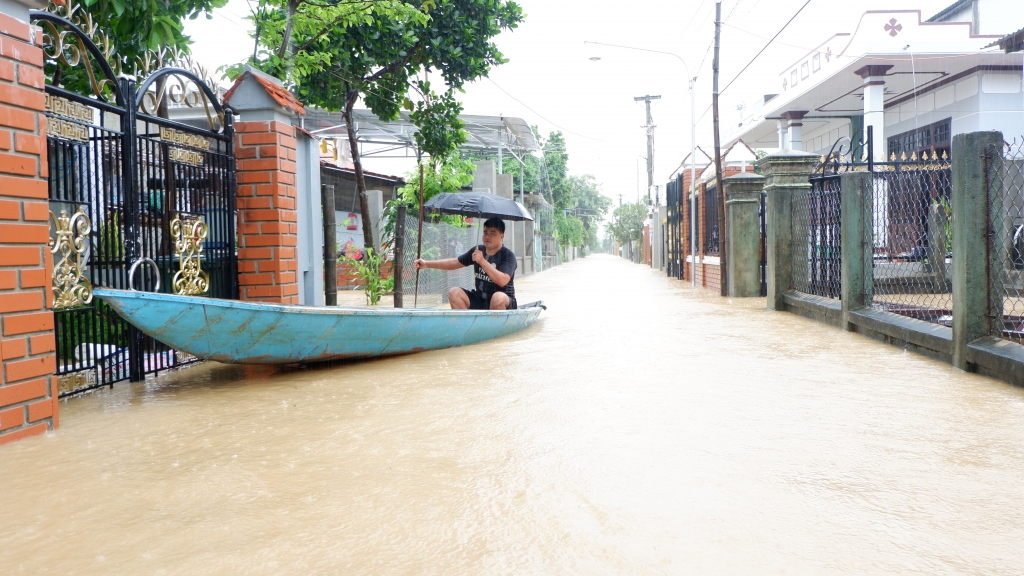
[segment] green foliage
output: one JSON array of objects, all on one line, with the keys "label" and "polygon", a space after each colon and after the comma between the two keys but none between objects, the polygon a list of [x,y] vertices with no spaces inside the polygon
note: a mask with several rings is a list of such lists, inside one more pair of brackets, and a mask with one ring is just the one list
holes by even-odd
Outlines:
[{"label": "green foliage", "polygon": [[111,211],[106,219],[99,227],[99,254],[105,261],[123,261],[125,258],[123,236],[123,226],[121,220],[120,211]]},{"label": "green foliage", "polygon": [[414,138],[420,151],[430,156],[432,168],[436,168],[447,161],[458,148],[467,141],[468,136],[463,127],[463,123],[459,117],[462,111],[462,104],[455,100],[451,90],[440,96],[432,93],[428,82],[421,82],[416,85],[420,92],[431,96],[414,104],[406,103],[412,110],[410,117],[412,121],[418,128]]},{"label": "green foliage", "polygon": [[555,216],[554,236],[557,242],[563,246],[582,246],[584,239],[584,226],[583,221],[575,216],[556,211]]},{"label": "green foliage", "polygon": [[371,248],[367,248],[361,260],[354,259],[344,254],[339,256],[339,260],[349,265],[355,269],[363,285],[363,289],[367,300],[367,304],[372,306],[378,304],[382,295],[392,289],[394,285],[394,279],[382,279],[380,271],[381,267],[386,261],[386,256],[376,252]]},{"label": "green foliage", "polygon": [[[63,7],[51,2],[46,11],[84,24],[87,14],[95,27],[107,39],[97,38],[100,50],[107,54],[107,59],[115,74],[138,74],[147,69],[146,63],[154,63],[156,52],[168,56],[189,54],[192,39],[184,34],[182,22],[186,19],[196,19],[202,14],[211,19],[213,9],[223,7],[228,0],[151,0],[138,2],[130,0],[65,0]],[[79,55],[88,64],[71,67],[64,64],[55,65],[49,60],[44,68],[47,82],[81,94],[93,94],[93,87],[86,67],[91,67],[95,74],[102,74],[94,59],[86,51]],[[109,97],[112,89],[109,84],[102,88],[104,98]],[[72,42],[69,35],[64,42]]]},{"label": "green foliage", "polygon": [[[249,64],[286,80],[303,102],[331,111],[343,110],[348,125],[352,158],[358,169],[361,165],[351,112],[360,96],[373,113],[382,120],[395,120],[403,107],[413,112],[413,120],[422,135],[417,135],[417,143],[436,163],[465,141],[453,90],[460,90],[465,83],[486,76],[492,67],[507,61],[492,40],[502,31],[516,28],[523,18],[522,9],[512,0],[370,0],[366,2],[314,2],[310,0],[261,0],[254,14],[257,48]],[[449,90],[442,96],[435,95],[426,81],[410,81],[429,71],[439,74]],[[363,210],[366,245],[372,242],[367,212]],[[409,97],[410,88],[418,91],[421,101],[414,105]],[[357,190],[362,198],[365,182],[357,179]]]},{"label": "green foliage", "polygon": [[614,237],[620,244],[624,244],[631,240],[639,241],[642,236],[643,224],[647,216],[647,208],[643,204],[637,203],[624,204],[615,209],[612,221],[609,225],[609,230]]},{"label": "green foliage", "polygon": [[203,13],[209,20],[213,9],[223,7],[228,0],[154,0],[144,1],[122,0],[79,0],[99,28],[108,34],[115,45],[116,53],[129,62],[137,62],[145,51],[171,48],[187,52],[192,39],[183,34],[183,19],[197,19]]},{"label": "green foliage", "polygon": [[[455,192],[472,183],[475,167],[471,161],[464,160],[455,155],[449,155],[424,167],[424,198],[426,202],[441,192]],[[397,190],[395,198],[387,203],[382,214],[382,243],[385,250],[393,244],[398,205],[409,206],[409,214],[416,215],[419,209],[419,170],[406,173],[406,184]],[[465,217],[452,215],[431,215],[434,222],[442,222],[461,227],[465,226]]]}]

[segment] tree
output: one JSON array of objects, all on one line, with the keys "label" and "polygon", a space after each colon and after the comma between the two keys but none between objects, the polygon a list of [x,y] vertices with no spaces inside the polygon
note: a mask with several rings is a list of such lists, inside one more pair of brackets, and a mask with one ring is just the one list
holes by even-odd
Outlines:
[{"label": "tree", "polygon": [[609,228],[611,232],[620,245],[624,245],[631,241],[638,241],[642,238],[643,228],[643,224],[647,216],[647,208],[643,204],[637,203],[622,204],[613,211],[613,218]]},{"label": "tree", "polygon": [[592,175],[586,174],[582,176],[568,176],[567,183],[570,193],[570,199],[573,211],[581,221],[583,226],[583,238],[579,246],[594,249],[598,248],[598,240],[596,232],[597,223],[603,220],[611,206],[611,199],[600,193],[596,180]]},{"label": "tree", "polygon": [[[255,14],[258,33],[257,42],[265,51],[256,51],[251,63],[265,71],[286,78],[303,102],[329,110],[341,110],[345,118],[364,225],[364,243],[372,247],[365,183],[352,111],[359,98],[382,120],[396,119],[402,107],[420,113],[419,130],[447,133],[438,142],[454,142],[462,126],[453,123],[454,90],[460,90],[465,83],[487,75],[491,67],[507,61],[492,40],[502,31],[516,28],[523,18],[522,9],[512,0],[412,0],[405,2],[386,0],[361,2],[332,0],[261,0],[262,9]],[[429,71],[437,71],[448,88],[440,97],[432,92],[428,82],[413,80]],[[408,96],[411,89],[420,93],[420,102],[414,104]],[[427,140],[416,140],[422,151],[429,154]],[[324,26],[324,22],[338,22],[332,26]]]},{"label": "tree", "polygon": [[[142,76],[174,57],[189,54],[192,40],[183,33],[183,20],[197,18],[202,14],[211,19],[213,9],[223,7],[228,0],[151,0],[147,1],[115,0],[67,0],[59,5],[51,3],[48,11],[77,23],[91,35],[94,28],[102,38],[95,38],[116,75],[127,74]],[[46,73],[50,83],[84,94],[93,90],[86,67],[60,67],[52,68],[48,66]],[[89,58],[89,54],[82,54],[81,58]]]}]

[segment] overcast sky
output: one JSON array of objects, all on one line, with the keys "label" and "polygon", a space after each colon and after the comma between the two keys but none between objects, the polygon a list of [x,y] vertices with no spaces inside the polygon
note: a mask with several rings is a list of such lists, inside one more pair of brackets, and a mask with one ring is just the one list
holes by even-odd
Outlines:
[{"label": "overcast sky", "polygon": [[[544,134],[559,129],[566,135],[571,173],[595,175],[604,193],[617,200],[621,193],[626,201],[637,198],[637,185],[646,186],[645,166],[644,105],[632,99],[647,94],[663,96],[652,105],[655,124],[655,184],[664,184],[689,150],[690,130],[686,74],[679,60],[671,56],[583,44],[586,40],[671,52],[679,55],[698,78],[696,89],[697,143],[710,151],[712,143],[711,90],[715,0],[520,0],[527,17],[517,30],[501,35],[496,42],[510,62],[491,71],[490,77],[469,85],[462,97],[467,114],[518,116],[539,127]],[[738,105],[750,106],[766,92],[777,92],[777,74],[836,32],[851,32],[861,14],[868,9],[914,9],[927,19],[953,0],[869,0],[847,3],[824,0],[812,0],[768,49],[741,75],[737,75],[807,0],[725,0],[722,7],[721,62],[721,120],[723,127],[738,123]],[[185,31],[194,37],[196,58],[212,68],[242,60],[253,50],[245,17],[249,11],[247,0],[233,0],[210,21],[201,19],[187,23]],[[373,171],[401,174],[412,167],[401,162],[379,160],[366,166]]]}]

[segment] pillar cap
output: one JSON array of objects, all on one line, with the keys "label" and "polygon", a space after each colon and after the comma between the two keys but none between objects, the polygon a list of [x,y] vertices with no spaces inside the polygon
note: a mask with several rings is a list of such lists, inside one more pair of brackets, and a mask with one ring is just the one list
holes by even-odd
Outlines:
[{"label": "pillar cap", "polygon": [[879,64],[875,65],[866,65],[854,71],[854,73],[862,77],[862,79],[866,79],[870,77],[874,77],[885,76],[889,70],[893,68],[893,65],[884,65]]},{"label": "pillar cap", "polygon": [[275,120],[287,122],[296,115],[305,115],[305,110],[301,102],[284,87],[280,80],[259,71],[246,65],[243,73],[237,78],[234,84],[225,94],[223,98],[224,103],[243,116],[241,121],[258,120]]},{"label": "pillar cap", "polygon": [[738,182],[759,180],[763,180],[765,176],[751,172],[743,172],[724,178],[722,182]]}]

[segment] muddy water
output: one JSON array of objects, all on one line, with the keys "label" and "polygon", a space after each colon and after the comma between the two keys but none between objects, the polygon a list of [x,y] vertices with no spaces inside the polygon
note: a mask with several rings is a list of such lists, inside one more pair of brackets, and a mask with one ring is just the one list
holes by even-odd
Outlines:
[{"label": "muddy water", "polygon": [[0,564],[3,572],[71,574],[151,573],[214,574],[344,573],[349,574],[633,573],[706,574],[1022,574],[1024,568],[1024,391],[788,314],[766,312],[763,299],[730,302],[613,257],[591,257],[518,282],[521,300],[543,297],[550,307],[536,327],[505,340],[460,349],[324,368],[272,370],[205,365],[62,404],[60,431],[0,448]]}]

